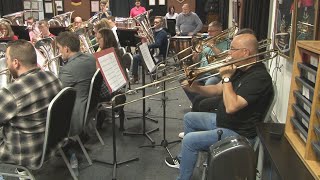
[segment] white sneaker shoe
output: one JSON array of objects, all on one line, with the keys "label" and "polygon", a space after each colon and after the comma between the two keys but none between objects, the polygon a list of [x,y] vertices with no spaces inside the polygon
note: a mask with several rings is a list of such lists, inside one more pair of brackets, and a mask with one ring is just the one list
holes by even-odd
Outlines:
[{"label": "white sneaker shoe", "polygon": [[179,133],[178,137],[182,139],[183,139],[184,135],[185,135],[184,132],[180,132],[182,133]]},{"label": "white sneaker shoe", "polygon": [[[20,171],[17,169],[15,169],[15,172],[20,175],[27,175],[27,172],[21,169]],[[19,176],[19,180],[28,180],[25,178],[20,178]]]}]

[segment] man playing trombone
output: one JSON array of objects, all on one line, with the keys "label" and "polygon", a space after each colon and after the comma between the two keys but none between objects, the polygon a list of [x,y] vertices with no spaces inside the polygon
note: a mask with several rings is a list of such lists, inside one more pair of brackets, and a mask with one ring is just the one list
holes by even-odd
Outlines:
[{"label": "man playing trombone", "polygon": [[222,82],[216,85],[200,86],[194,82],[189,88],[190,91],[196,92],[208,96],[222,95],[222,98],[218,104],[218,113],[192,112],[187,113],[184,117],[184,129],[185,135],[183,139],[180,153],[177,158],[172,159],[169,156],[165,161],[168,166],[180,169],[180,174],[177,180],[188,180],[190,179],[197,160],[198,152],[203,150],[208,151],[210,146],[218,141],[218,136],[217,132],[219,129],[223,130],[222,139],[235,135],[241,135],[246,137],[252,144],[256,136],[256,132],[255,128],[257,123],[261,121],[272,96],[274,92],[271,78],[264,64],[260,62],[252,64],[258,60],[258,56],[252,56],[258,53],[258,42],[255,36],[251,34],[243,34],[234,36],[229,53],[230,59],[228,62],[243,59],[240,61],[227,66],[220,66],[219,72],[222,78]]}]

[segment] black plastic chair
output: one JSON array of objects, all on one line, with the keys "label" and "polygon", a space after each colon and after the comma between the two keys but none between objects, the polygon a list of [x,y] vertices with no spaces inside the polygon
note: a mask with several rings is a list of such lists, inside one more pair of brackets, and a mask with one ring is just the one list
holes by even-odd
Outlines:
[{"label": "black plastic chair", "polygon": [[22,169],[26,171],[27,175],[21,175],[13,173],[4,173],[0,172],[4,176],[16,177],[35,180],[35,178],[29,170],[38,170],[43,166],[44,161],[50,158],[49,153],[57,149],[63,158],[73,178],[77,179],[70,165],[70,164],[61,148],[62,146],[67,140],[70,127],[71,117],[74,104],[76,96],[76,92],[72,87],[67,87],[60,91],[52,100],[49,105],[47,113],[46,124],[45,136],[43,146],[43,151],[40,163],[37,167],[33,168],[12,164],[0,164],[10,168],[15,168]]},{"label": "black plastic chair", "polygon": [[[83,125],[84,131],[87,125],[87,121],[92,119],[92,121],[96,121],[98,113],[97,113],[99,101],[100,94],[101,88],[102,82],[103,84],[103,78],[99,68],[92,78],[89,90],[89,94],[86,108],[85,115],[85,120]],[[104,142],[95,125],[93,125],[89,127],[92,128],[93,128],[101,144],[104,145]]]}]

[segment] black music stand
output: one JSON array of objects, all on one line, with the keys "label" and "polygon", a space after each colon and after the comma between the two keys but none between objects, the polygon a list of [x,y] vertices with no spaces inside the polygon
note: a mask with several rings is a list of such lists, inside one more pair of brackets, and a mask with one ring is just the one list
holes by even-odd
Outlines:
[{"label": "black music stand", "polygon": [[175,28],[176,24],[176,20],[174,19],[167,19],[167,31],[171,36],[172,37],[176,35],[176,31]]},{"label": "black music stand", "polygon": [[[161,146],[166,149],[166,150],[172,159],[173,157],[168,148],[169,143],[170,144],[177,143],[181,142],[181,140],[177,140],[169,142],[167,141],[166,136],[166,102],[169,101],[170,101],[166,95],[165,91],[166,89],[166,83],[164,80],[162,83],[162,92],[163,90],[162,96],[160,100],[162,101],[163,113],[163,139],[160,144],[145,145],[141,146],[140,147],[140,148],[145,147],[152,147]],[[162,72],[163,74],[161,75],[165,76],[166,74],[166,72],[165,67]],[[175,100],[177,99],[172,99]]]},{"label": "black music stand", "polygon": [[[159,122],[151,118],[146,116],[146,106],[145,99],[142,100],[143,104],[142,121],[143,123],[142,132],[136,133],[138,132],[124,132],[123,135],[142,135],[146,137],[150,140],[152,144],[156,144],[155,143],[151,137],[150,138],[149,134],[154,132],[156,131],[159,131],[159,128],[155,128],[151,130],[147,131],[146,130],[146,119],[152,120],[156,122],[156,123]],[[141,46],[139,46],[139,52],[141,55],[141,59],[142,57],[144,64],[143,62],[142,69],[142,86],[146,85],[145,84],[145,66],[147,66],[146,59],[145,59],[143,54],[144,54],[141,49]],[[145,50],[144,52],[148,51],[147,52],[148,54],[151,59],[147,59],[150,61],[153,61],[153,64],[155,68],[154,60],[153,60],[151,55],[149,49]],[[145,88],[143,88],[142,91],[142,97],[145,97]],[[140,117],[130,117],[133,118],[142,118]],[[152,70],[148,70],[151,71],[152,73]]]},{"label": "black music stand", "polygon": [[96,162],[113,166],[113,171],[112,180],[116,180],[116,172],[119,165],[123,165],[134,161],[138,161],[140,159],[138,158],[133,158],[125,161],[119,162],[117,160],[116,140],[116,135],[115,128],[116,130],[115,121],[115,97],[112,101],[112,109],[111,107],[112,113],[112,122],[113,142],[113,161],[111,162],[106,162],[98,160],[93,160]]},{"label": "black music stand", "polygon": [[131,48],[129,47],[136,47],[140,40],[138,37],[137,29],[129,29],[119,28],[117,29],[117,33],[119,40],[119,42],[122,47],[126,47],[127,51],[126,49],[127,52],[131,52]]},{"label": "black music stand", "polygon": [[29,32],[27,28],[27,26],[23,26],[11,25],[11,27],[15,35],[16,35],[20,38],[18,39],[23,39],[29,41],[30,41]]}]

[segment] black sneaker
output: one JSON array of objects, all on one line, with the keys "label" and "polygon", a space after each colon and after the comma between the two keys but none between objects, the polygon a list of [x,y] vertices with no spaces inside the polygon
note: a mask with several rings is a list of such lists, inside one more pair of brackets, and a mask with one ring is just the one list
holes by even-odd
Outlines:
[{"label": "black sneaker", "polygon": [[165,163],[170,167],[179,169],[180,165],[179,159],[177,157],[175,158],[168,157],[165,159]]}]

